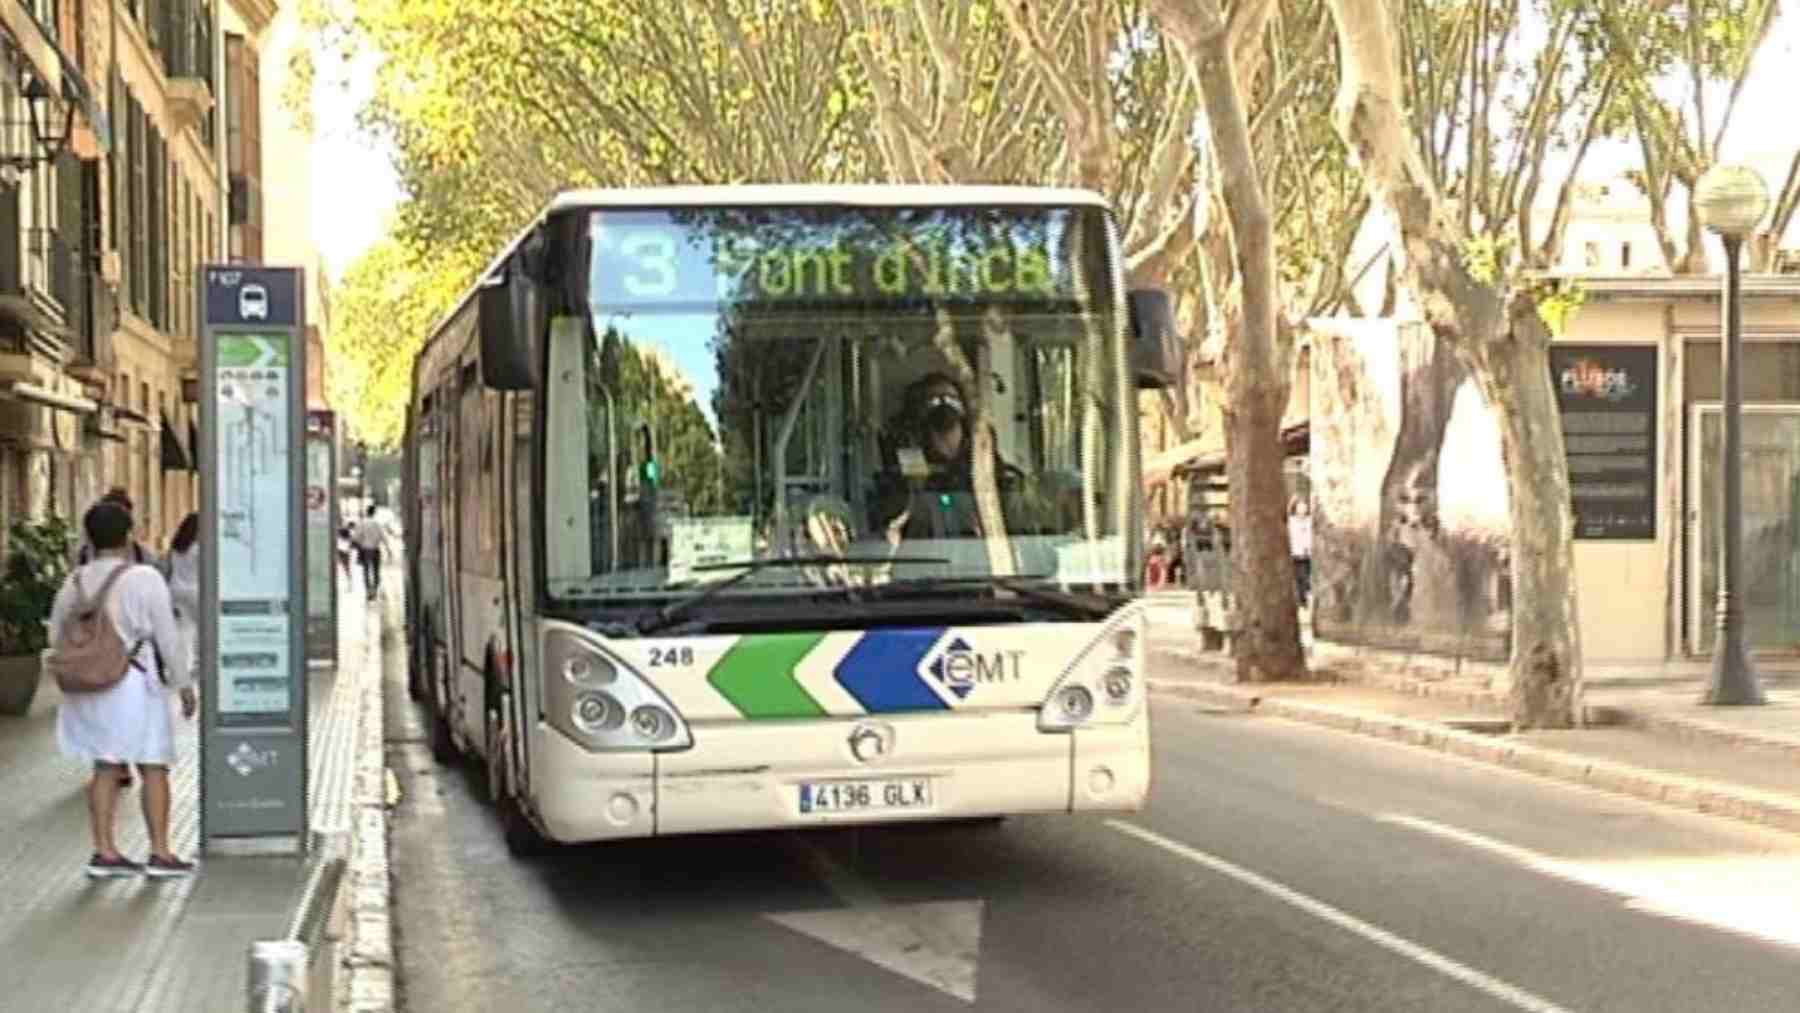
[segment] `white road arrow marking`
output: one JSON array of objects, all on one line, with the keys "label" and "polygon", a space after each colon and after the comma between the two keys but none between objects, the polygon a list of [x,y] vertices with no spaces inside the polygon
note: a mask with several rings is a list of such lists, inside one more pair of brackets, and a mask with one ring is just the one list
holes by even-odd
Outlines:
[{"label": "white road arrow marking", "polygon": [[870,887],[811,844],[799,843],[799,850],[845,907],[825,910],[765,914],[769,920],[912,980],[925,984],[971,1004],[976,998],[981,928],[985,905],[980,899],[903,904],[884,903]]},{"label": "white road arrow marking", "polygon": [[915,981],[929,985],[971,1004],[975,1001],[980,928],[984,904],[980,901],[944,901],[765,915],[769,920]]}]

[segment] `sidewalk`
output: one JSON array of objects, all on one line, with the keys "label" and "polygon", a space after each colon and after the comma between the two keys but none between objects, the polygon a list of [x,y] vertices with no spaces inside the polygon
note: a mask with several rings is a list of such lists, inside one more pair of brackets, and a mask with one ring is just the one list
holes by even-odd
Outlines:
[{"label": "sidewalk", "polygon": [[1388,739],[1683,808],[1724,814],[1800,833],[1800,673],[1777,669],[1764,674],[1769,704],[1759,707],[1712,707],[1698,703],[1704,684],[1705,666],[1676,666],[1640,675],[1613,668],[1590,680],[1586,696],[1588,728],[1511,734],[1505,700],[1479,678],[1433,678],[1363,661],[1344,661],[1321,667],[1330,677],[1318,683],[1238,685],[1230,658],[1200,649],[1198,637],[1178,624],[1156,623],[1148,639],[1156,664],[1150,684],[1153,692]]},{"label": "sidewalk", "polygon": [[[305,860],[292,857],[214,857],[197,855],[197,721],[177,721],[178,762],[172,773],[172,844],[177,853],[202,863],[192,880],[88,880],[82,872],[90,850],[85,796],[86,767],[59,755],[55,743],[57,690],[46,685],[26,718],[0,718],[0,809],[7,827],[0,837],[0,1008],[91,1013],[168,1013],[242,1009],[246,1000],[246,951],[251,940],[282,938],[294,911],[306,869]],[[366,637],[376,626],[359,589],[340,596],[339,641],[340,670],[314,669],[309,678],[310,818],[315,829],[344,828],[349,818],[350,780]],[[148,851],[138,804],[141,784],[122,794],[116,826],[122,852],[140,858]]]}]

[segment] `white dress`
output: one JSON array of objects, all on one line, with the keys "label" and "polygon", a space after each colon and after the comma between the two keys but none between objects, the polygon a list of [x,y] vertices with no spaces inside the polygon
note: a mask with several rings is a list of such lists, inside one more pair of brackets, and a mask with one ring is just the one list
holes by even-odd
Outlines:
[{"label": "white dress", "polygon": [[186,645],[188,662],[190,666],[198,663],[198,619],[200,590],[199,559],[199,545],[197,540],[186,552],[170,552],[168,585],[176,615],[177,627]]},{"label": "white dress", "polygon": [[[173,692],[191,682],[188,649],[174,618],[168,585],[153,567],[139,565],[121,577],[114,586],[106,609],[127,645],[141,642],[136,665],[121,681],[102,693],[64,694],[59,711],[58,746],[65,755],[90,762],[170,765],[174,761],[172,701]],[[52,609],[51,628],[56,630],[73,611],[79,596],[74,583],[77,575],[88,594],[96,592],[111,572],[123,563],[116,557],[106,557],[81,567],[60,589]],[[157,651],[168,662],[170,685],[165,686],[158,666]]]}]

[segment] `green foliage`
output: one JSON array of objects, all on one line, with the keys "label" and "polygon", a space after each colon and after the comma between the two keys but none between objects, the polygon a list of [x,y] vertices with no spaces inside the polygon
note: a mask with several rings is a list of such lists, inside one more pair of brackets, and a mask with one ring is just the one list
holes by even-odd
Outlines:
[{"label": "green foliage", "polygon": [[1696,0],[1651,4],[1635,0],[1601,0],[1593,6],[1599,13],[1599,42],[1613,58],[1618,85],[1611,129],[1637,141],[1642,162],[1629,177],[1650,202],[1651,218],[1670,270],[1704,270],[1704,260],[1695,248],[1701,236],[1698,227],[1689,227],[1685,245],[1677,242],[1669,223],[1666,203],[1677,185],[1690,192],[1706,169],[1717,161],[1743,84],[1779,9],[1776,0]]},{"label": "green foliage", "polygon": [[1539,315],[1554,337],[1560,338],[1565,335],[1570,321],[1586,300],[1586,290],[1576,282],[1564,282],[1556,284],[1541,293],[1537,307]]},{"label": "green foliage", "polygon": [[410,393],[412,361],[432,330],[467,289],[479,268],[448,251],[428,254],[404,240],[390,237],[378,241],[348,269],[333,292],[333,322],[326,339],[331,362],[326,374],[332,403],[341,406],[352,433],[375,449],[398,446]]},{"label": "green foliage", "polygon": [[[629,462],[636,468],[639,478],[678,494],[696,516],[720,512],[725,504],[725,476],[714,434],[687,384],[672,363],[665,363],[655,351],[632,342],[619,332],[610,329],[601,336],[598,380],[610,392],[618,415],[613,429]],[[639,426],[650,425],[656,453],[654,475],[638,444]],[[596,397],[591,402],[591,432],[606,432],[605,399]]]},{"label": "green foliage", "polygon": [[17,520],[9,527],[9,544],[4,574],[0,576],[0,657],[35,654],[48,646],[47,622],[55,598],[67,577],[74,545],[73,527],[61,517],[52,516],[42,521]]},{"label": "green foliage", "polygon": [[373,100],[362,113],[365,126],[393,143],[399,177],[410,199],[399,214],[398,233],[417,246],[477,257],[489,256],[558,189],[586,186],[867,178],[867,118],[856,69],[847,58],[848,33],[833,4],[809,0],[715,0],[702,4],[597,4],[580,0],[551,0],[526,6],[495,0],[359,0],[336,28],[353,45],[370,45],[384,55]]},{"label": "green foliage", "polygon": [[1514,245],[1509,238],[1489,233],[1482,233],[1468,238],[1463,245],[1464,266],[1478,281],[1488,285],[1500,284],[1503,271],[1510,263]]}]

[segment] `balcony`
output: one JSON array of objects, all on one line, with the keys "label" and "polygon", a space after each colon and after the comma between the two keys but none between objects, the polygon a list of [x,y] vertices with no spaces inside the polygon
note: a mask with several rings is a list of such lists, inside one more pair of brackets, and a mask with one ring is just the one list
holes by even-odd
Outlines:
[{"label": "balcony", "polygon": [[167,107],[171,117],[172,136],[190,128],[198,131],[203,130],[208,112],[212,109],[214,100],[210,84],[205,79],[197,77],[179,77],[168,80]]},{"label": "balcony", "polygon": [[38,356],[60,364],[69,358],[69,343],[85,320],[85,307],[75,304],[80,291],[77,283],[81,274],[75,251],[54,229],[25,229],[17,246],[0,241],[0,319],[0,351],[22,356]]}]

